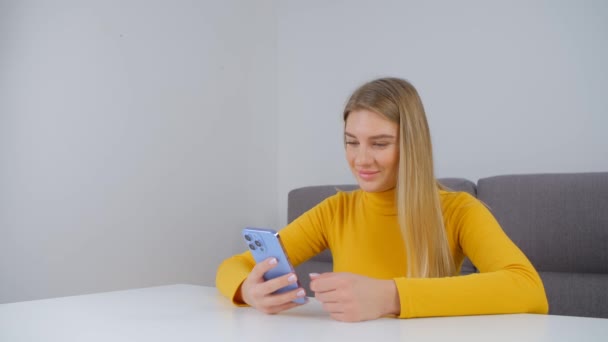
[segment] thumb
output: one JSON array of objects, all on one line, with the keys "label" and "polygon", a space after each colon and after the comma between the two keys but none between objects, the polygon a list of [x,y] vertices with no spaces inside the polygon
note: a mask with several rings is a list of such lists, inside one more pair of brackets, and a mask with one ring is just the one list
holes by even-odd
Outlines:
[{"label": "thumb", "polygon": [[333,276],[336,273],[330,272],[326,272],[321,274],[317,273],[309,273],[311,280],[309,287],[311,291],[315,292],[323,292],[331,290],[336,288],[335,281],[332,280]]},{"label": "thumb", "polygon": [[313,280],[321,278],[325,278],[329,277],[335,273],[333,272],[326,272],[319,274],[320,273],[316,273],[312,272],[314,273],[309,273],[309,276],[311,280]]}]

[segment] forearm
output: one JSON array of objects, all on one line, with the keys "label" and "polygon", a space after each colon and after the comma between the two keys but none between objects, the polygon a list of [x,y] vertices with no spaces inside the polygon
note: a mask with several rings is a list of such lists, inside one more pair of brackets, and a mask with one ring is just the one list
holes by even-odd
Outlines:
[{"label": "forearm", "polygon": [[423,279],[401,278],[395,279],[398,289],[401,309],[400,318],[442,316],[451,316],[493,314],[520,313],[540,313],[544,314],[548,312],[548,304],[542,283],[535,271],[530,272],[519,270],[502,270],[493,272],[442,278],[427,278]]}]

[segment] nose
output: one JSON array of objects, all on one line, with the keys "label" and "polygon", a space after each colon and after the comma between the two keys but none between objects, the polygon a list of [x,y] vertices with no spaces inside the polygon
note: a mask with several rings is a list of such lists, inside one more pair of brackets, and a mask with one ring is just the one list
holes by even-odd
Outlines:
[{"label": "nose", "polygon": [[368,147],[364,146],[360,146],[357,150],[355,157],[355,165],[358,166],[362,167],[363,166],[367,166],[373,163],[373,157],[372,152]]}]

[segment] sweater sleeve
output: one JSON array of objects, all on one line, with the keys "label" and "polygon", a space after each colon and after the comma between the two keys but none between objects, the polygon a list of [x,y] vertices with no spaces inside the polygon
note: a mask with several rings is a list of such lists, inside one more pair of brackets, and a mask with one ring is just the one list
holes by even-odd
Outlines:
[{"label": "sweater sleeve", "polygon": [[400,299],[401,311],[400,318],[443,316],[519,313],[548,313],[548,305],[542,281],[533,266],[524,254],[508,237],[488,209],[478,200],[464,208],[460,208],[458,213],[454,215],[451,222],[456,230],[454,235],[464,254],[468,256],[474,265],[479,269],[480,273],[467,275],[441,278],[395,278]]},{"label": "sweater sleeve", "polygon": [[[307,212],[279,231],[280,238],[288,256],[294,267],[326,249],[328,245],[326,230],[333,219],[340,193],[325,200]],[[232,300],[234,304],[239,305],[243,304],[236,301],[236,295],[242,283],[247,277],[255,265],[255,261],[250,252],[246,252],[231,257],[223,261],[218,268],[216,275],[216,286],[224,296]]]}]

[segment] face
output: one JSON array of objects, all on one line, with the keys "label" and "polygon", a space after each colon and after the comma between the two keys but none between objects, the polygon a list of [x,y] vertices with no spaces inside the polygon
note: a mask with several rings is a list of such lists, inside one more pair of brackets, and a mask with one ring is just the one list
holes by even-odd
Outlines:
[{"label": "face", "polygon": [[398,125],[380,114],[366,110],[351,111],[346,119],[345,130],[346,159],[361,189],[368,192],[379,192],[391,189],[396,186],[399,157],[399,132]]}]

